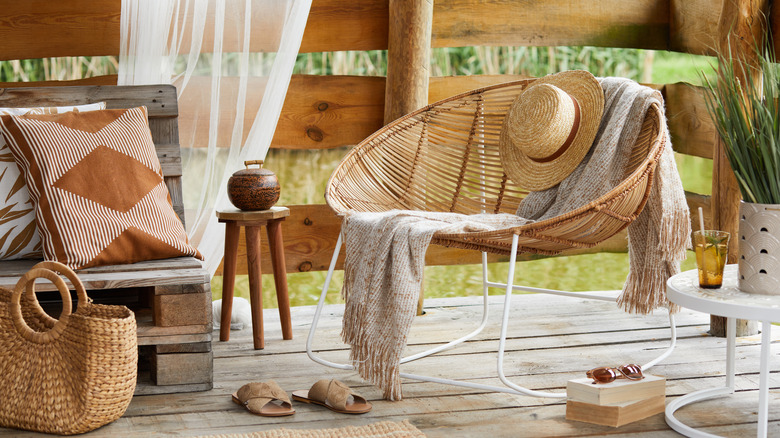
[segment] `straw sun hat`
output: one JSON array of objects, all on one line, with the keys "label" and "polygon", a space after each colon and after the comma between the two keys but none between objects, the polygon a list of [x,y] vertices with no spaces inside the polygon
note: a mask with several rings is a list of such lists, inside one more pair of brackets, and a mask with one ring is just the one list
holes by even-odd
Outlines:
[{"label": "straw sun hat", "polygon": [[522,188],[530,190],[543,190],[556,185],[564,179],[574,170],[589,151],[598,130],[604,108],[604,93],[599,83],[593,75],[585,71],[568,71],[543,77],[533,82],[513,102],[505,118],[499,140],[502,162],[509,177]]}]

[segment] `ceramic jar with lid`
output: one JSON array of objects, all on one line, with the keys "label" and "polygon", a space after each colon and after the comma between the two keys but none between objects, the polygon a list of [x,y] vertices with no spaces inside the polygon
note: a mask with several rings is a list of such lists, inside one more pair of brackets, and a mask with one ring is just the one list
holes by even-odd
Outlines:
[{"label": "ceramic jar with lid", "polygon": [[[277,178],[273,171],[262,168],[263,160],[244,161],[246,168],[236,172],[229,178],[227,191],[228,197],[232,204],[241,210],[249,211],[266,210],[272,207],[278,200],[280,196],[280,186]],[[259,165],[259,168],[250,168],[250,165]]]}]

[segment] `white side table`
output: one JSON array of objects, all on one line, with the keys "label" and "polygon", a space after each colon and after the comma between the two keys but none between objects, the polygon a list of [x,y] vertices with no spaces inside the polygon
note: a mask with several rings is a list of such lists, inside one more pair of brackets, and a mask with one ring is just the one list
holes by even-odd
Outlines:
[{"label": "white side table", "polygon": [[667,424],[679,433],[691,437],[713,437],[717,436],[693,428],[682,423],[674,417],[675,411],[688,404],[706,399],[734,393],[736,318],[762,321],[762,337],[760,357],[758,428],[757,436],[766,438],[768,415],[768,386],[770,349],[772,322],[780,322],[780,296],[748,294],[737,289],[737,265],[726,265],[722,289],[705,289],[699,287],[697,270],[690,270],[671,277],[667,282],[667,294],[670,301],[681,306],[701,312],[727,317],[727,348],[726,385],[722,387],[700,390],[681,397],[666,405],[665,416]]}]

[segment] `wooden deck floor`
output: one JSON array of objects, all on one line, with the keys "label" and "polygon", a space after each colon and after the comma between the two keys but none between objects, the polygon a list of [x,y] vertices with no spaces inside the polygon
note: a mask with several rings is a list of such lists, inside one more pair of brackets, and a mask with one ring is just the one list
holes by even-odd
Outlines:
[{"label": "wooden deck floor", "polygon": [[[365,424],[385,420],[409,420],[430,437],[472,437],[623,436],[679,436],[665,424],[663,413],[616,429],[565,420],[565,403],[559,400],[493,393],[431,383],[408,382],[403,385],[405,400],[397,402],[382,401],[378,389],[364,384],[355,373],[326,368],[309,360],[305,352],[305,342],[314,308],[310,307],[293,308],[294,340],[283,342],[275,309],[265,310],[266,349],[253,351],[249,329],[233,331],[229,342],[214,341],[215,386],[212,391],[174,395],[135,396],[124,418],[87,435],[97,437],[140,436],[186,436],[257,431],[278,428],[326,428]],[[616,310],[614,304],[545,295],[515,295],[505,368],[517,383],[536,389],[562,391],[568,379],[582,376],[583,371],[595,366],[647,361],[668,344],[668,320],[664,311],[649,317],[628,316]],[[373,412],[360,416],[340,415],[317,406],[294,403],[297,413],[290,417],[268,418],[251,415],[232,402],[229,395],[246,382],[272,379],[289,392],[307,387],[320,378],[339,378],[373,401]],[[677,316],[679,344],[672,356],[650,371],[667,377],[667,400],[698,389],[721,385],[725,368],[725,340],[707,336],[709,316],[685,310]],[[704,402],[681,409],[677,416],[688,424],[725,436],[754,436],[757,404],[759,336],[738,339],[736,395]],[[404,372],[439,375],[445,372],[456,378],[495,383],[495,355],[503,297],[491,297],[491,323],[476,340],[446,352],[405,366]],[[426,301],[426,315],[416,318],[408,351],[415,352],[447,336],[466,333],[478,324],[482,299],[457,298]],[[323,357],[333,360],[346,360],[346,350],[339,341],[341,305],[326,307],[315,349],[323,349]],[[770,392],[770,436],[780,436],[780,390]],[[0,436],[32,436],[38,435],[0,428]],[[778,387],[778,373],[771,376],[772,389]]]}]

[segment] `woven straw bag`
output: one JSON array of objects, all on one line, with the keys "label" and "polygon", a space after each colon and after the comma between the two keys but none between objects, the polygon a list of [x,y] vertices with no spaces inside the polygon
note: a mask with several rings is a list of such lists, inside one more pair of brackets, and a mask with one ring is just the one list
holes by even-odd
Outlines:
[{"label": "woven straw bag", "polygon": [[[127,307],[92,304],[77,276],[67,266],[54,262],[44,262],[36,265],[20,279],[13,291],[0,288],[0,411],[0,426],[67,435],[87,432],[113,421],[122,416],[130,402],[135,388],[138,359],[135,316]],[[63,299],[63,308],[59,319],[50,318],[42,309],[35,295],[35,278],[44,278],[55,284]],[[77,310],[72,312],[71,297],[65,282],[56,272],[63,274],[74,285],[78,298]]]}]

